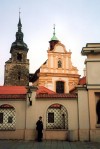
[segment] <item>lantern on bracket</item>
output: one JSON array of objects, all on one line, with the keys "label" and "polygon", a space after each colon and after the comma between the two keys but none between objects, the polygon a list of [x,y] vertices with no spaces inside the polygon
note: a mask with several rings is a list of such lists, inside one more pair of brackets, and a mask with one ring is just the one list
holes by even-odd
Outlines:
[{"label": "lantern on bracket", "polygon": [[28,87],[27,96],[29,100],[29,105],[32,106],[32,99],[31,101],[32,92],[30,87]]}]

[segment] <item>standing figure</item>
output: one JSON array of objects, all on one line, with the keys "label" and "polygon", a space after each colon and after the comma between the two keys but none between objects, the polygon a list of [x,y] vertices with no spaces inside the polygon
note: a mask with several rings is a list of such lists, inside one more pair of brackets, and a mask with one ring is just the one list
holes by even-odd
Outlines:
[{"label": "standing figure", "polygon": [[38,121],[36,123],[36,129],[38,133],[38,138],[37,138],[40,143],[42,141],[43,133],[42,134],[43,126],[42,117],[40,116]]}]

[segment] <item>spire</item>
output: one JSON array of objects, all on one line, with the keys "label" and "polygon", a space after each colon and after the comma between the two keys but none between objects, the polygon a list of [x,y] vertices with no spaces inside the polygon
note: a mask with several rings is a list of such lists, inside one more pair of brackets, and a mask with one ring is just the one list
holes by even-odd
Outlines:
[{"label": "spire", "polygon": [[54,35],[56,34],[55,31],[55,23],[53,29],[54,29],[53,36],[50,41],[58,41],[57,37]]},{"label": "spire", "polygon": [[54,27],[53,30],[54,28],[54,33],[53,34],[55,37],[55,25],[54,23]]},{"label": "spire", "polygon": [[21,30],[22,27],[20,15],[21,11],[20,13],[20,8],[19,11],[19,21],[17,27],[18,25],[18,32],[16,32],[16,41],[21,43],[22,41],[23,43],[23,34]]},{"label": "spire", "polygon": [[18,25],[18,31],[16,33],[16,38],[15,42],[13,42],[11,47],[10,54],[14,49],[18,48],[17,49],[21,48],[20,49],[28,51],[28,48],[26,43],[24,43],[23,38],[24,35],[21,29],[22,29],[22,27],[20,15],[21,11],[20,13],[20,8],[19,11],[19,19],[17,27]]},{"label": "spire", "polygon": [[19,10],[19,18],[18,27],[18,31],[21,32],[22,25],[21,22],[20,16],[21,12],[20,11],[20,7]]}]

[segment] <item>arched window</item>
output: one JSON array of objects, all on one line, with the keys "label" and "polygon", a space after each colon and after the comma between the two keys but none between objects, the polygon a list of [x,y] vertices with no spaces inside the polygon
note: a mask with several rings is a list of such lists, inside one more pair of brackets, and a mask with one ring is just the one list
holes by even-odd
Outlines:
[{"label": "arched window", "polygon": [[56,93],[64,93],[64,82],[62,81],[57,81],[56,84]]},{"label": "arched window", "polygon": [[96,107],[97,117],[97,124],[100,124],[100,99],[97,103]]},{"label": "arched window", "polygon": [[13,106],[6,104],[4,104],[0,106],[0,130],[15,130],[15,124],[16,120],[15,113],[15,108]]},{"label": "arched window", "polygon": [[62,68],[62,64],[61,60],[58,60],[58,68]]},{"label": "arched window", "polygon": [[47,110],[46,117],[46,128],[49,129],[68,129],[68,114],[66,109],[63,105],[56,103],[54,104],[53,104],[50,106],[49,107]]},{"label": "arched window", "polygon": [[17,60],[21,62],[22,60],[22,54],[18,53],[17,54]]}]

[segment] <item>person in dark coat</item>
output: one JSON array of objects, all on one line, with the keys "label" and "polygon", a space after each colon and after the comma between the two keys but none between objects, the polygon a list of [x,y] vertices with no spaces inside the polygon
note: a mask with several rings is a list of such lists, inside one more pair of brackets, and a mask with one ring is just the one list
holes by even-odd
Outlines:
[{"label": "person in dark coat", "polygon": [[36,129],[38,133],[38,138],[37,138],[40,143],[42,141],[43,133],[42,134],[43,126],[42,117],[40,116],[38,121],[36,123]]}]

